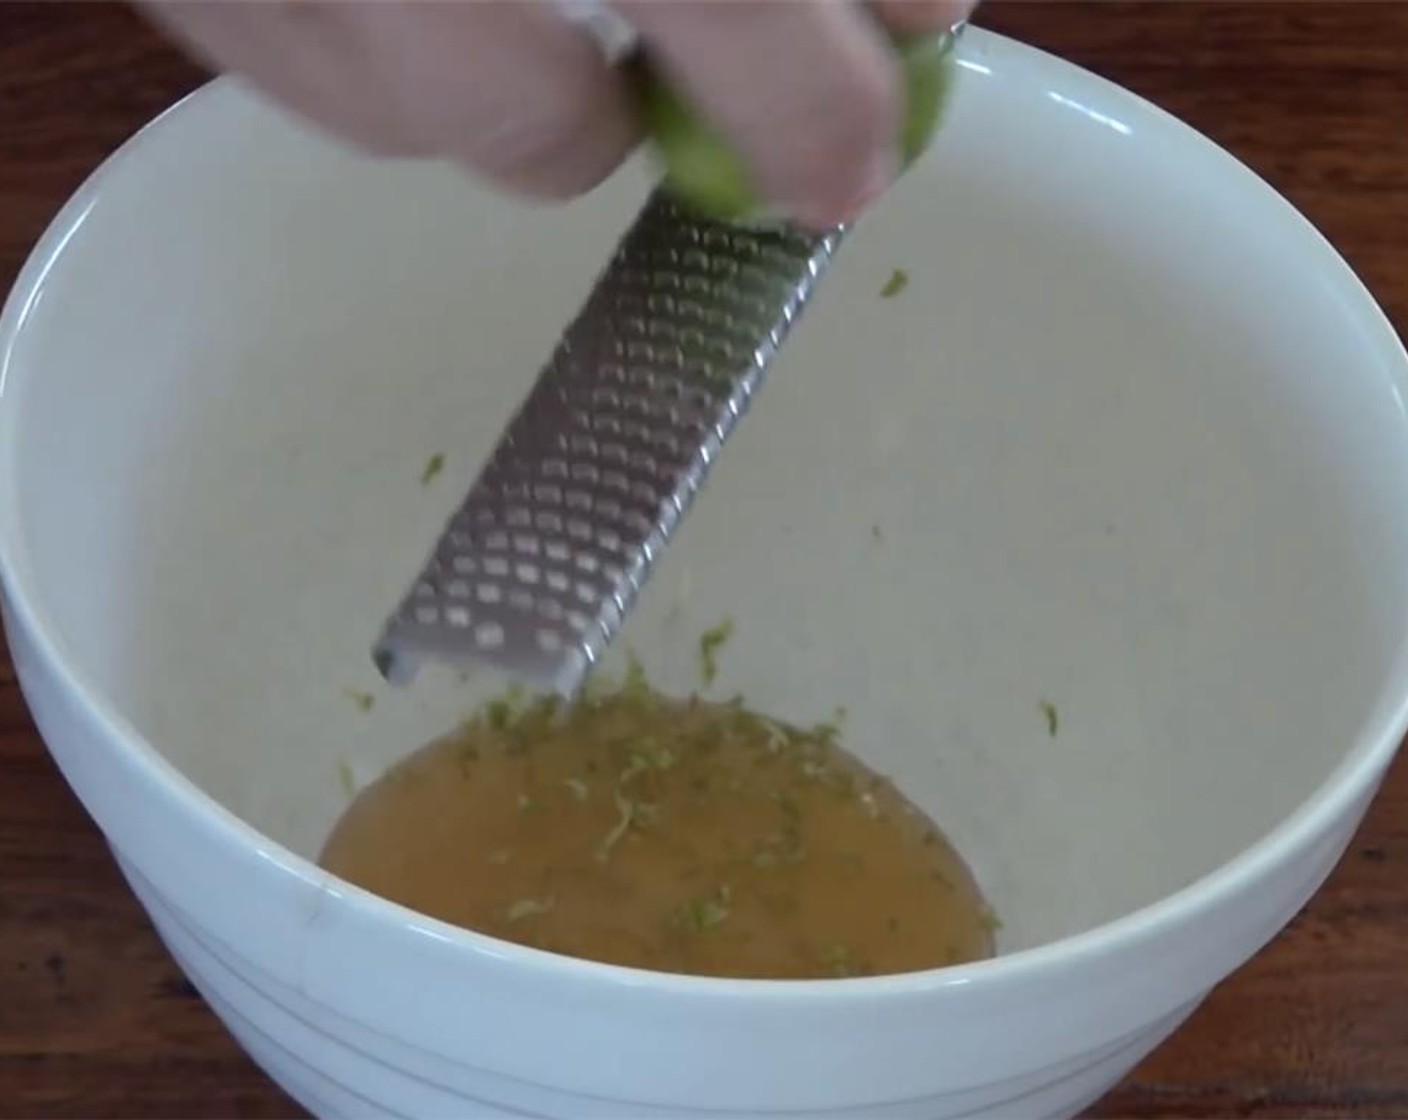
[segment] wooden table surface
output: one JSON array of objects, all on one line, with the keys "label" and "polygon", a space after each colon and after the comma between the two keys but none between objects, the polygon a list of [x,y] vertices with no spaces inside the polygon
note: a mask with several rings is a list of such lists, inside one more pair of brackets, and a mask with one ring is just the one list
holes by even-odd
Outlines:
[{"label": "wooden table surface", "polygon": [[[168,958],[117,873],[102,840],[50,762],[30,723],[9,663],[0,653],[0,1117],[280,1117],[301,1115],[244,1057]],[[1172,111],[1231,150],[1288,195],[1346,255],[1398,324],[1408,323],[1408,4],[1229,0],[1163,3],[993,3],[978,22],[1045,48],[1118,81]],[[1395,768],[1363,831],[1329,884],[1280,938],[1221,988],[1183,1029],[1095,1110],[1103,1117],[1408,1117],[1408,763]],[[203,78],[120,6],[0,3],[0,290],[7,289],[29,248],[68,194],[131,131]]]}]

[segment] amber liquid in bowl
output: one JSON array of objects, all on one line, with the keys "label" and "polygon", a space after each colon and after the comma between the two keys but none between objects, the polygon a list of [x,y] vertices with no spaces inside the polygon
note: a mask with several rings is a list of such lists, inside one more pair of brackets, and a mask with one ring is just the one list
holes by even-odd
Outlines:
[{"label": "amber liquid in bowl", "polygon": [[585,959],[668,972],[738,978],[824,978],[908,972],[991,956],[994,921],[969,871],[937,827],[889,782],[840,748],[838,726],[789,727],[731,703],[667,698],[653,691],[636,672],[624,685],[565,708],[553,700],[497,701],[459,730],[401,761],[356,797],[334,827],[320,859],[323,867],[379,895],[448,922],[508,940]]}]

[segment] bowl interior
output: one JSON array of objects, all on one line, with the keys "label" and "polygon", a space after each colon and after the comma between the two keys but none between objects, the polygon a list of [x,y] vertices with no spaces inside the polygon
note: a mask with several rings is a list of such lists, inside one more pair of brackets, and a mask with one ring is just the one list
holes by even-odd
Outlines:
[{"label": "bowl interior", "polygon": [[[698,634],[726,616],[737,623],[716,687],[784,717],[810,722],[847,707],[846,742],[931,810],[972,863],[1017,949],[1087,928],[1168,894],[1236,855],[1317,788],[1384,706],[1408,611],[1408,456],[1399,350],[1344,266],[1267,188],[1180,126],[1107,85],[1039,55],[978,34],[968,43],[952,122],[934,151],[856,231],[644,595],[623,639],[667,688],[694,688]],[[370,643],[647,189],[647,171],[632,166],[591,197],[558,211],[499,198],[449,168],[368,163],[307,134],[230,84],[219,84],[159,122],[96,179],[51,236],[52,267],[14,318],[0,413],[0,513],[11,563],[75,664],[191,782],[273,839],[310,858],[345,801],[344,765],[361,780],[453,724],[489,687],[433,668],[405,692],[380,685],[369,660]],[[896,267],[910,283],[890,299],[880,293]],[[446,469],[429,487],[419,477],[436,452]],[[347,690],[376,695],[364,713]]]}]

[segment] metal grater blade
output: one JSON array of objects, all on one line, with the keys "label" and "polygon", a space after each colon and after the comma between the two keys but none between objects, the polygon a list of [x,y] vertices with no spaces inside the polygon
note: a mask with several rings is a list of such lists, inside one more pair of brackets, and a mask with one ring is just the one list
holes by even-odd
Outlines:
[{"label": "metal grater blade", "polygon": [[618,630],[645,581],[841,241],[841,228],[816,236],[790,228],[728,226],[692,215],[658,188],[649,199],[443,534],[426,567],[389,620],[373,654],[387,679],[404,684],[427,657],[457,663],[486,663],[527,684],[571,695]]}]

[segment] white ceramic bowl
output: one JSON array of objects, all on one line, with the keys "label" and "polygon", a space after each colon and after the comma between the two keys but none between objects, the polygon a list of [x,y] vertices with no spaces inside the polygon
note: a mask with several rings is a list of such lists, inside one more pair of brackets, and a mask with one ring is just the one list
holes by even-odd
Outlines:
[{"label": "white ceramic bowl", "polygon": [[[1408,366],[1390,327],[1340,258],[1274,193],[1226,155],[1136,97],[1039,53],[976,31],[965,44],[960,95],[943,141],[856,232],[641,603],[628,637],[669,683],[691,671],[693,636],[726,613],[739,620],[721,686],[799,720],[848,705],[850,743],[931,809],[969,857],[1005,923],[999,960],[922,975],[809,983],[723,982],[620,970],[518,948],[420,918],[320,873],[309,860],[345,799],[338,770],[367,774],[451,724],[472,699],[447,672],[399,695],[376,685],[370,640],[646,189],[639,167],[563,211],[536,210],[491,195],[449,169],[364,162],[292,126],[229,83],[206,89],[143,132],[85,185],[40,243],[5,310],[0,336],[0,566],[10,643],[39,727],[177,959],[256,1060],[314,1112],[329,1116],[1042,1116],[1071,1114],[1111,1084],[1304,904],[1342,852],[1404,731],[1408,594]],[[443,451],[446,475],[422,488],[421,465]],[[362,714],[344,689],[375,688],[376,710]],[[911,276],[900,296],[878,295],[894,266]],[[1048,735],[1041,701],[1059,706],[1059,734]]]}]

